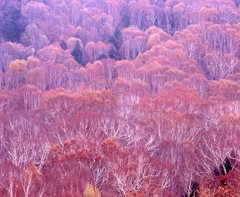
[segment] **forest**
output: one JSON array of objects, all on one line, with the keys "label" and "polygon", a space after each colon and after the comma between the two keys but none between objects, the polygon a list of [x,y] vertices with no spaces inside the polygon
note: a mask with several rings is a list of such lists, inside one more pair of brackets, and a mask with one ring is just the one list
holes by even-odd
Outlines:
[{"label": "forest", "polygon": [[240,197],[240,0],[0,0],[0,197]]}]

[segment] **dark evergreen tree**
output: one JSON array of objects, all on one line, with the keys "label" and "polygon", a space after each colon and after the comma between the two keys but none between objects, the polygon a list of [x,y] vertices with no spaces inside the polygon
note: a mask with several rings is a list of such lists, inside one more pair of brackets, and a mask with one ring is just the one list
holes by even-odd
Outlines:
[{"label": "dark evergreen tree", "polygon": [[84,63],[82,61],[82,52],[81,47],[79,42],[77,41],[75,44],[73,51],[72,50],[71,54],[78,63],[80,64]]},{"label": "dark evergreen tree", "polygon": [[240,0],[234,0],[234,1],[237,7],[238,6],[240,5]]},{"label": "dark evergreen tree", "polygon": [[112,47],[110,51],[109,52],[109,57],[112,59],[117,60],[121,60],[121,57],[118,51],[116,51],[116,49]]},{"label": "dark evergreen tree", "polygon": [[129,11],[127,7],[124,7],[122,11],[121,12],[121,17],[122,15],[121,19],[122,25],[124,27],[129,27],[130,26],[130,22]]},{"label": "dark evergreen tree", "polygon": [[101,60],[106,59],[109,57],[105,54],[100,54],[97,59],[97,60]]},{"label": "dark evergreen tree", "polygon": [[68,49],[67,48],[67,45],[65,41],[63,39],[60,43],[60,47],[64,50]]},{"label": "dark evergreen tree", "polygon": [[117,28],[112,36],[110,37],[109,42],[112,46],[112,47],[109,53],[109,57],[116,60],[120,60],[121,59],[119,54],[119,50],[121,46],[122,42],[122,35],[121,30]]},{"label": "dark evergreen tree", "polygon": [[21,35],[25,30],[26,26],[26,22],[22,16],[21,13],[21,11],[17,8],[13,6],[10,6],[3,14],[3,18],[2,31],[1,29],[4,38],[6,41],[19,42]]},{"label": "dark evergreen tree", "polygon": [[121,30],[117,28],[114,33],[113,36],[110,37],[109,41],[114,47],[115,48],[117,49],[115,50],[119,50],[119,49],[122,43],[122,35]]}]

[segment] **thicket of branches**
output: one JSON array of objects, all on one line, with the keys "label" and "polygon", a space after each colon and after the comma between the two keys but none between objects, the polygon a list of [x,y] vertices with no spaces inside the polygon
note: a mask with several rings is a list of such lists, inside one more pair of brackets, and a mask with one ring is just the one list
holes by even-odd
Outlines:
[{"label": "thicket of branches", "polygon": [[239,0],[234,0],[137,0],[36,0],[0,0],[0,7],[0,195],[14,197],[18,196],[95,197],[104,197],[207,196],[240,196],[239,174],[240,146],[240,17]]}]

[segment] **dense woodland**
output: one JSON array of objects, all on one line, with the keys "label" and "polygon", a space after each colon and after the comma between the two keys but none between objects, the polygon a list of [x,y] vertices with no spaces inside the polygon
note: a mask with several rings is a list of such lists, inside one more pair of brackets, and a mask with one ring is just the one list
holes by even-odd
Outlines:
[{"label": "dense woodland", "polygon": [[195,197],[240,197],[240,31],[240,0],[0,0],[0,196],[5,197]]}]

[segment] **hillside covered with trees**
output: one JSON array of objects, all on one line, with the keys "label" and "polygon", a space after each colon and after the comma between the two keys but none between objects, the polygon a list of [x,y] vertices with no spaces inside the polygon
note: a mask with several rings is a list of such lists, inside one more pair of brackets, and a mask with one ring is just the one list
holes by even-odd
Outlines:
[{"label": "hillside covered with trees", "polygon": [[5,197],[236,197],[240,195],[240,0],[0,0],[0,196]]}]

